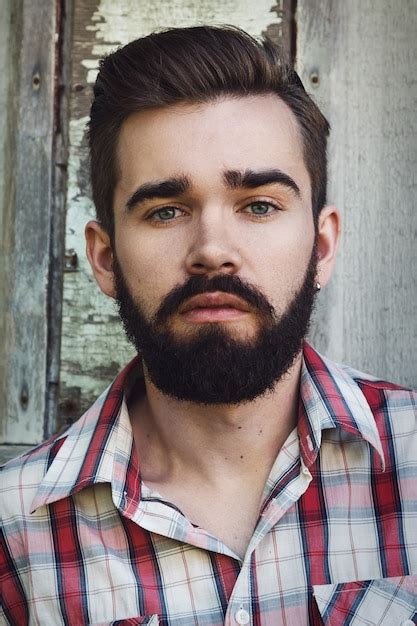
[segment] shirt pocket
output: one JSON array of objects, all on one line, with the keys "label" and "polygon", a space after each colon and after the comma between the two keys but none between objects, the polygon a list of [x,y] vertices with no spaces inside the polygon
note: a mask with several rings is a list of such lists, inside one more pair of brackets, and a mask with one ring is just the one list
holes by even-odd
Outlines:
[{"label": "shirt pocket", "polygon": [[95,623],[90,626],[136,626],[140,625],[157,626],[160,624],[159,617],[156,613],[152,615],[142,616],[137,616],[116,620],[109,622],[105,622]]},{"label": "shirt pocket", "polygon": [[411,626],[417,622],[417,576],[406,576],[342,583],[338,584],[318,585],[313,586],[313,594],[321,616],[325,626],[358,626],[362,625],[371,626]]}]

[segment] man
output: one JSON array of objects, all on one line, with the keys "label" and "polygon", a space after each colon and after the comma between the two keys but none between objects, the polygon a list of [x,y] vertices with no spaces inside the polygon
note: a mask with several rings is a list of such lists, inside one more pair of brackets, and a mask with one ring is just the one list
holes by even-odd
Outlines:
[{"label": "man", "polygon": [[417,528],[416,523],[415,394],[326,360],[304,341],[316,294],[329,281],[335,261],[340,228],[337,209],[325,205],[327,122],[270,42],[259,43],[237,29],[199,28],[170,30],[135,41],[101,62],[90,120],[92,183],[98,218],[86,226],[87,254],[100,289],[117,301],[124,327],[138,354],[88,412],[67,431],[6,466],[4,608],[6,624],[250,624],[257,625],[356,624],[412,624],[416,619]]}]

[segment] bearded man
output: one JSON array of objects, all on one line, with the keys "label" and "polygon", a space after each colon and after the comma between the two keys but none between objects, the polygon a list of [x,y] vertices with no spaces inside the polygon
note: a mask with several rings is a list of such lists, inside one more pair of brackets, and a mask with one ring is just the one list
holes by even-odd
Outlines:
[{"label": "bearded man", "polygon": [[101,291],[117,301],[123,325],[138,354],[84,416],[66,431],[7,466],[4,507],[6,568],[4,614],[10,624],[124,624],[203,625],[412,624],[415,619],[417,558],[415,394],[322,358],[305,340],[316,295],[332,276],[340,230],[339,213],[326,203],[326,146],[329,124],[304,89],[298,76],[269,41],[259,42],[235,28],[197,27],[164,31],[130,43],[101,61],[89,127],[92,185],[98,219],[86,226],[87,254]]}]

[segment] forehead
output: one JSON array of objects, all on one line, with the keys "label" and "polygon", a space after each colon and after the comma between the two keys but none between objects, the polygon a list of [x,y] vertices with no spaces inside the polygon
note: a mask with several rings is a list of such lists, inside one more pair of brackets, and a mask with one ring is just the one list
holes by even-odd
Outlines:
[{"label": "forehead", "polygon": [[309,188],[309,177],[304,163],[302,139],[297,119],[288,106],[275,94],[241,97],[222,97],[212,102],[196,104],[185,103],[143,111],[130,116],[123,125],[119,137],[117,154],[121,184],[127,187],[180,174],[185,175],[196,182],[208,176],[215,180],[226,169],[242,170],[247,169],[278,168],[295,179],[301,188]]}]

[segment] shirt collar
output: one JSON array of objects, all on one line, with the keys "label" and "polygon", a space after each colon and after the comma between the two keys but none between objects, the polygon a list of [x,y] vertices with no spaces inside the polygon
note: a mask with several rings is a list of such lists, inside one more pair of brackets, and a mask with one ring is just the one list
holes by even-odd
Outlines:
[{"label": "shirt collar", "polygon": [[303,361],[300,385],[300,395],[298,429],[299,434],[301,455],[306,466],[311,465],[317,456],[320,447],[323,431],[329,429],[338,429],[351,436],[365,440],[376,450],[381,462],[381,471],[385,466],[382,444],[372,412],[367,401],[358,384],[349,374],[344,366],[340,366],[320,355],[305,341],[303,352]]},{"label": "shirt collar", "polygon": [[[46,474],[39,486],[31,507],[32,512],[42,505],[49,504],[76,493],[82,489],[98,483],[110,483],[116,507],[140,498],[140,482],[136,451],[133,445],[133,438],[125,398],[125,392],[131,378],[141,372],[140,360],[137,356],[127,365],[112,383],[77,422],[55,440],[49,451]],[[128,491],[130,498],[126,497]]]},{"label": "shirt collar", "polygon": [[[49,504],[76,493],[82,489],[98,483],[111,483],[114,505],[128,516],[137,508],[140,498],[140,473],[125,399],[126,387],[141,371],[140,361],[137,357],[128,364],[111,385],[70,429],[58,437],[50,449],[47,470],[32,503],[31,512],[43,505]],[[367,441],[378,452],[384,469],[384,459],[381,442],[371,410],[359,387],[343,368],[323,357],[305,342],[303,352],[303,362],[301,375],[298,429],[301,457],[307,467],[313,463],[319,451],[323,429],[339,429]]]}]

